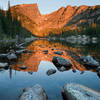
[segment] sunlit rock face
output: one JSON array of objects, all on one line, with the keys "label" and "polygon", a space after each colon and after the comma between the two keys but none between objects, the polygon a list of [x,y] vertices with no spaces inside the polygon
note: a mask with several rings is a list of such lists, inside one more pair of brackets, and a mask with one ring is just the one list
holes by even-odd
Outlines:
[{"label": "sunlit rock face", "polygon": [[[83,5],[78,7],[76,6],[73,7],[69,5],[66,7],[62,7],[56,11],[52,12],[53,13],[42,15],[44,14],[40,14],[40,12],[38,8],[38,5],[36,4],[25,4],[23,5],[19,5],[11,7],[12,15],[13,17],[17,17],[22,23],[23,27],[24,27],[35,35],[40,36],[46,36],[50,34],[50,33],[54,34],[58,34],[62,32],[62,30],[65,31],[71,29],[73,29],[75,25],[86,22],[88,20],[86,19],[91,19],[92,22],[91,16],[93,17],[95,15],[99,15],[100,13],[100,6],[87,6]],[[96,7],[96,11],[95,9]]]},{"label": "sunlit rock face", "polygon": [[[32,72],[37,72],[39,67],[40,62],[43,61],[48,61],[52,63],[53,63],[52,60],[54,56],[58,56],[68,60],[73,65],[68,69],[67,70],[73,69],[74,70],[79,69],[77,70],[83,71],[87,70],[87,68],[81,64],[80,63],[77,59],[81,56],[83,56],[79,53],[80,51],[80,49],[70,47],[62,45],[63,44],[57,43],[49,42],[45,40],[37,40],[35,41],[28,46],[27,49],[29,52],[31,49],[32,53],[22,53],[21,57],[19,57],[17,63],[12,66],[12,68],[19,71]],[[60,51],[64,53],[61,55],[55,54],[55,52],[58,52],[56,51]],[[24,69],[19,68],[22,66],[23,66],[23,65],[27,67],[27,68],[23,70]],[[92,69],[91,71],[95,71],[94,72],[96,71]],[[57,67],[56,65],[55,67]]]}]

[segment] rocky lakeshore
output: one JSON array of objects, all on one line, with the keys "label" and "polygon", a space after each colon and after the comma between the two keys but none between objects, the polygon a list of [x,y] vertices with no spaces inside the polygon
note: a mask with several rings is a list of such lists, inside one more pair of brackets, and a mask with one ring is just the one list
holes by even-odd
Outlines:
[{"label": "rocky lakeshore", "polygon": [[[100,92],[98,92],[87,87],[79,84],[71,83],[67,83],[69,84],[65,84],[63,87],[61,92],[63,100],[99,100],[100,98]],[[29,88],[24,89],[22,94],[19,98],[19,100],[48,100],[48,97],[45,91],[41,86],[37,84],[38,85],[33,86]]]},{"label": "rocky lakeshore", "polygon": [[[16,62],[18,58],[19,57],[20,57],[22,53],[30,53],[31,55],[32,51],[31,50],[29,51],[26,49],[27,45],[31,43],[31,42],[36,40],[36,38],[28,38],[24,39],[24,40],[19,42],[17,39],[9,40],[4,42],[3,39],[0,44],[2,45],[2,48],[0,50],[3,48],[5,48],[5,51],[1,51],[4,53],[0,53],[0,60],[1,60],[0,64],[0,68],[8,69],[9,68],[13,65],[12,64],[16,63]],[[24,66],[19,67],[22,69],[26,69],[26,66],[22,65]]]}]

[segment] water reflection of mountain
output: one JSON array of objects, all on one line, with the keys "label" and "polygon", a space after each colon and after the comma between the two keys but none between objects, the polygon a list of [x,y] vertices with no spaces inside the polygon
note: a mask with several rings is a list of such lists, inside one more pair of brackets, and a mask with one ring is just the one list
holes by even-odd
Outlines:
[{"label": "water reflection of mountain", "polygon": [[[92,43],[90,42],[86,44],[82,44],[72,43],[74,44],[64,41],[58,39],[58,40],[53,41],[56,42],[63,44],[61,45],[64,45],[68,47],[72,47],[78,49],[76,50],[80,50],[80,53],[83,55],[88,55],[89,54],[95,58],[96,58],[100,59],[99,50],[100,52],[100,41],[99,41],[96,43]],[[73,41],[73,40],[72,39],[72,41]]]},{"label": "water reflection of mountain", "polygon": [[[57,43],[51,42],[44,40],[38,40],[36,41],[35,41],[28,46],[27,48],[30,52],[30,50],[34,53],[23,53],[19,59],[18,57],[18,60],[16,64],[12,66],[14,67],[11,67],[15,70],[27,72],[37,72],[38,70],[39,65],[41,61],[48,61],[52,62],[53,57],[56,56],[60,56],[67,59],[71,62],[72,66],[71,68],[75,70],[77,69],[81,71],[84,71],[89,70],[87,68],[80,64],[78,60],[77,60],[79,56],[83,55],[81,53],[81,48],[77,48],[69,46],[63,45],[61,43]],[[55,50],[56,51],[61,51],[64,53],[61,55],[54,54]],[[19,66],[22,66],[23,65],[27,66],[27,68],[23,70],[19,68],[21,67]],[[93,68],[91,71],[95,72],[95,71]]]}]

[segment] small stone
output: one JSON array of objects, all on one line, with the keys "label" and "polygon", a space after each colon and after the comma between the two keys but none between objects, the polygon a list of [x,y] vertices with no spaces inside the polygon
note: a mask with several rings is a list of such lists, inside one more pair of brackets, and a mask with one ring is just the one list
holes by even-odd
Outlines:
[{"label": "small stone", "polygon": [[49,69],[47,72],[47,74],[48,76],[53,74],[57,72],[56,71],[55,69]]},{"label": "small stone", "polygon": [[53,46],[56,47],[56,45]]},{"label": "small stone", "polygon": [[27,49],[21,49],[23,50],[18,50],[17,49],[16,54],[27,53]]},{"label": "small stone", "polygon": [[20,69],[24,69],[23,70],[27,68],[27,67],[23,65],[23,66],[20,67]]},{"label": "small stone", "polygon": [[43,50],[44,54],[48,54],[48,50],[44,50],[44,52]]},{"label": "small stone", "polygon": [[27,72],[32,75],[34,73],[32,72]]},{"label": "small stone", "polygon": [[76,70],[74,69],[72,69],[73,73],[76,73]]},{"label": "small stone", "polygon": [[16,54],[12,53],[10,54],[8,54],[7,58],[10,60],[16,60],[17,58]]},{"label": "small stone", "polygon": [[8,65],[8,63],[0,63],[0,68],[6,68]]},{"label": "small stone", "polygon": [[55,48],[50,49],[53,51],[54,49]]},{"label": "small stone", "polygon": [[43,52],[48,52],[48,50],[43,50]]},{"label": "small stone", "polygon": [[61,51],[58,51],[54,52],[54,54],[62,55],[64,53]]},{"label": "small stone", "polygon": [[59,71],[64,72],[62,71],[66,71],[66,69],[63,65],[60,69],[59,67]]},{"label": "small stone", "polygon": [[0,58],[6,58],[8,55],[9,54],[0,54]]}]

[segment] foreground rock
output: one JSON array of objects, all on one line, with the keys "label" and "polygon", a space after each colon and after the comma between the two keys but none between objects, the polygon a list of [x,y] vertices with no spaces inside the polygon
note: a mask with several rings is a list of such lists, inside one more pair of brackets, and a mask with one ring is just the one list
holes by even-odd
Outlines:
[{"label": "foreground rock", "polygon": [[56,67],[57,67],[61,68],[62,66],[66,68],[73,66],[72,65],[69,60],[63,58],[58,56],[54,56],[52,61]]},{"label": "foreground rock", "polygon": [[41,86],[40,85],[36,85],[30,88],[25,89],[23,93],[20,97],[19,100],[48,100],[47,96],[45,92]]},{"label": "foreground rock", "polygon": [[47,74],[48,76],[53,74],[57,72],[56,71],[55,69],[49,69],[47,72]]},{"label": "foreground rock", "polygon": [[8,63],[0,63],[0,68],[6,68],[8,65]]},{"label": "foreground rock", "polygon": [[71,84],[73,83],[69,84],[66,84],[63,88],[62,93],[64,100],[100,100],[100,93],[86,87],[82,85],[76,84]]},{"label": "foreground rock", "polygon": [[62,55],[64,53],[61,51],[58,51],[54,52],[54,54]]},{"label": "foreground rock", "polygon": [[89,55],[88,56],[84,56],[80,57],[82,63],[87,66],[92,67],[98,67],[99,65],[100,64]]}]

